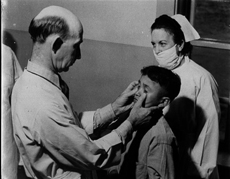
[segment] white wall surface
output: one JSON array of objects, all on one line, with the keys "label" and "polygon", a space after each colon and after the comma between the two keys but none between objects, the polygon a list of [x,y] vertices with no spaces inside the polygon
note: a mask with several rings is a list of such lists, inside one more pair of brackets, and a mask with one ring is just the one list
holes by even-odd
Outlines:
[{"label": "white wall surface", "polygon": [[80,18],[84,27],[84,38],[94,40],[141,46],[150,46],[150,33],[149,29],[155,18],[164,13],[172,15],[174,10],[174,0],[100,0],[3,0],[3,9],[2,13],[3,17],[3,24],[4,28],[9,29],[27,31],[31,19],[35,16],[45,7],[51,5],[58,5],[66,8],[70,10]]}]

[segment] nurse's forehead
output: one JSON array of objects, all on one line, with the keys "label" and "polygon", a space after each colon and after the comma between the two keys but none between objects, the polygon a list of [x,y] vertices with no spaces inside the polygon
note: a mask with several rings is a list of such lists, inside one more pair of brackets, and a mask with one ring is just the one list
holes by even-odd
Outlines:
[{"label": "nurse's forehead", "polygon": [[173,40],[173,35],[163,29],[156,29],[152,32],[151,36],[152,42],[155,41],[162,41],[164,40],[169,41]]},{"label": "nurse's forehead", "polygon": [[167,38],[171,36],[172,36],[169,32],[164,29],[154,29],[152,32],[152,36],[161,37],[167,37]]}]

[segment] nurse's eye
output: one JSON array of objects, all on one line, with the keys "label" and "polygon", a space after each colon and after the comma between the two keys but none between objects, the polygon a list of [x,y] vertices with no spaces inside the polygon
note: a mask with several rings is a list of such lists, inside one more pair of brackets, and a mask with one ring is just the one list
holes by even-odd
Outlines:
[{"label": "nurse's eye", "polygon": [[154,44],[152,41],[152,47],[155,48],[156,48],[155,42]]},{"label": "nurse's eye", "polygon": [[160,43],[161,48],[162,47],[165,47],[167,44],[162,42],[163,43]]}]

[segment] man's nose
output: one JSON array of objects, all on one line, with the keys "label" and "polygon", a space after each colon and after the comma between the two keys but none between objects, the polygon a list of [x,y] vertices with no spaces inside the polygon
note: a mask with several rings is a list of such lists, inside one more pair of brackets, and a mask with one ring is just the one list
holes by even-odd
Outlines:
[{"label": "man's nose", "polygon": [[77,48],[75,51],[76,55],[76,59],[81,59],[81,52],[80,48]]}]

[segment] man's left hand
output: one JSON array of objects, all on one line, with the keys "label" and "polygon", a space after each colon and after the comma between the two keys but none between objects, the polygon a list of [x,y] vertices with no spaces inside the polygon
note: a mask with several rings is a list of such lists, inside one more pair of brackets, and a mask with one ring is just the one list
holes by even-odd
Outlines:
[{"label": "man's left hand", "polygon": [[117,116],[122,113],[127,111],[127,110],[131,109],[131,108],[134,104],[133,100],[134,96],[138,89],[139,88],[137,88],[139,84],[138,81],[133,81],[117,99],[112,103],[112,107],[115,114]]}]

